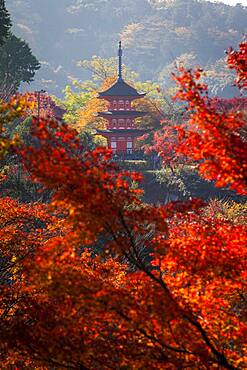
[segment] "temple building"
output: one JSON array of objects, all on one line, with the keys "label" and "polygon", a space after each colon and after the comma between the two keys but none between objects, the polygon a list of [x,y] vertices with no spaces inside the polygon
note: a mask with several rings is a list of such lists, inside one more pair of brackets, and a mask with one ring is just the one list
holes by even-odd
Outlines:
[{"label": "temple building", "polygon": [[112,149],[114,154],[132,154],[135,150],[135,142],[137,137],[143,135],[145,131],[137,128],[135,124],[135,119],[144,116],[147,112],[136,111],[132,106],[132,102],[137,99],[143,98],[146,94],[144,93],[138,93],[137,90],[125,82],[122,77],[122,51],[121,42],[119,42],[119,46],[118,55],[119,59],[118,74],[118,78],[115,84],[105,91],[99,93],[99,98],[107,100],[109,104],[108,111],[102,112],[98,112],[99,115],[107,120],[106,129],[104,130],[97,130],[97,133],[105,137],[108,143],[108,147]]}]

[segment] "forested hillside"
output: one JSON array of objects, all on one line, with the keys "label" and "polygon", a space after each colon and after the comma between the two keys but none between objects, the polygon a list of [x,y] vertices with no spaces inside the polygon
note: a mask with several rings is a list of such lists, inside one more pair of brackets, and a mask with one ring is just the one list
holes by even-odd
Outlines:
[{"label": "forested hillside", "polygon": [[83,79],[87,77],[86,73],[76,65],[77,60],[89,59],[93,55],[108,57],[116,54],[117,39],[122,38],[125,50],[125,62],[133,69],[140,73],[142,78],[155,80],[166,86],[170,84],[168,77],[170,70],[174,68],[174,63],[184,63],[188,65],[199,64],[209,71],[208,82],[212,92],[219,94],[227,94],[226,85],[231,85],[231,79],[226,79],[223,60],[224,56],[224,50],[230,46],[235,47],[246,32],[247,8],[241,5],[233,7],[220,3],[215,4],[207,1],[189,0],[160,1],[156,0],[51,0],[34,1],[30,0],[7,0],[6,5],[12,16],[15,34],[27,40],[35,54],[41,62],[42,68],[37,74],[33,88],[44,88],[53,93],[59,95],[67,83],[74,78]]}]

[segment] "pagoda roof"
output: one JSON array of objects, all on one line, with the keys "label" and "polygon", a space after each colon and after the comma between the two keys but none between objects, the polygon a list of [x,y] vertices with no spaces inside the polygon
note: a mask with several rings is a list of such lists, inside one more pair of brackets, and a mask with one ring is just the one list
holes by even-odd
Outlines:
[{"label": "pagoda roof", "polygon": [[137,98],[143,97],[147,94],[143,93],[138,93],[137,90],[125,82],[122,78],[118,78],[117,82],[114,84],[108,89],[102,92],[99,92],[99,97],[112,97],[116,96],[121,97],[139,97]]},{"label": "pagoda roof", "polygon": [[147,114],[146,112],[140,111],[136,111],[131,110],[127,111],[112,111],[98,112],[99,115],[106,116],[111,116],[109,117],[118,116],[132,116],[136,117],[139,116],[143,116]]}]

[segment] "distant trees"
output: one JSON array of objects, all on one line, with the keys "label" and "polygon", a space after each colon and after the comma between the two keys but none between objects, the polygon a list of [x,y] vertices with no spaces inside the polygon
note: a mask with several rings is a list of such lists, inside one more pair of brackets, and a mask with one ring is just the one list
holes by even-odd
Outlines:
[{"label": "distant trees", "polygon": [[[194,55],[196,60],[195,65],[200,64],[211,71],[211,86],[214,94],[214,79],[218,87],[218,94],[224,89],[232,83],[228,76],[223,70],[219,71],[220,62],[224,55],[223,51],[231,45],[235,46],[238,41],[246,31],[246,22],[244,22],[244,17],[246,18],[247,9],[241,6],[231,7],[224,4],[215,4],[206,1],[190,0],[176,0],[172,1],[156,1],[152,2],[154,7],[153,11],[148,13],[141,20],[127,24],[123,29],[121,35],[123,42],[128,49],[130,64],[134,61],[132,65],[139,71],[143,72],[146,78],[150,76],[150,71],[155,71],[157,78],[161,71],[167,69],[171,63],[175,65],[178,58],[182,58],[185,53]],[[172,81],[167,74],[165,85],[171,87]],[[161,84],[164,82],[162,73],[159,80]],[[240,16],[236,22],[236,14]],[[225,77],[227,80],[222,84]]]},{"label": "distant trees", "polygon": [[[218,84],[218,93],[225,88],[224,79],[219,63],[224,56],[224,52],[230,45],[236,46],[242,35],[246,33],[246,25],[247,9],[243,6],[228,6],[224,3],[194,0],[170,0],[166,1],[132,0],[96,0],[92,1],[88,0],[69,1],[59,0],[37,2],[32,0],[27,2],[10,0],[8,1],[15,9],[15,17],[19,23],[28,26],[22,32],[27,32],[39,53],[47,63],[39,74],[41,78],[48,83],[53,93],[60,96],[61,90],[68,82],[68,77],[73,76],[79,79],[88,79],[88,74],[77,69],[74,61],[81,58],[90,59],[92,55],[99,55],[105,58],[113,54],[120,34],[124,45],[129,67],[139,72],[142,80],[151,79],[164,84],[164,78],[159,73],[168,67],[176,59],[187,53],[196,55],[195,64],[200,64],[206,70],[212,70],[210,88],[214,83],[214,79]],[[168,87],[172,82],[167,78],[163,87]],[[38,20],[33,27],[33,19]]]}]

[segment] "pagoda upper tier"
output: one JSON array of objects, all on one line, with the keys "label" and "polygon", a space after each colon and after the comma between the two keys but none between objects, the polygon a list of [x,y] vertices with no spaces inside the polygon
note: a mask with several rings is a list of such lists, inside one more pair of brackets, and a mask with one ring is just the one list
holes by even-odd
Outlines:
[{"label": "pagoda upper tier", "polygon": [[143,93],[138,93],[137,90],[125,82],[122,78],[118,78],[117,82],[108,89],[104,91],[99,93],[99,97],[104,98],[111,97],[128,97],[132,99],[144,98],[143,97],[147,94]]},{"label": "pagoda upper tier", "polygon": [[137,90],[125,82],[122,77],[122,54],[123,54],[122,50],[121,41],[119,42],[118,59],[119,57],[118,71],[118,78],[116,83],[114,84],[108,89],[104,91],[99,93],[99,97],[103,98],[112,97],[128,97],[132,99],[144,98],[143,97],[147,94],[143,93],[138,93]]}]

